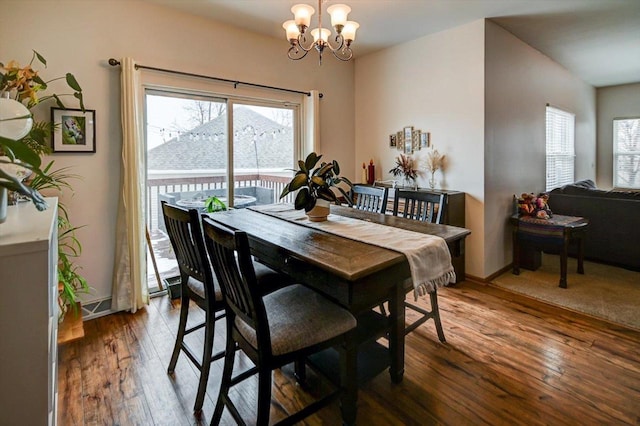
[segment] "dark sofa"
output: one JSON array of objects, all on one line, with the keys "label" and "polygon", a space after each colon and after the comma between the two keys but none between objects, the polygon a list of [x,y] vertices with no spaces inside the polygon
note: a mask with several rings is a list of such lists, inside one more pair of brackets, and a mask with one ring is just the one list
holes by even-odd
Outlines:
[{"label": "dark sofa", "polygon": [[620,191],[613,190],[607,191],[596,188],[594,182],[590,180],[584,180],[552,190],[549,194],[548,204],[554,214],[588,217],[590,222],[585,239],[585,258],[623,267],[628,269],[640,271],[640,192]]}]

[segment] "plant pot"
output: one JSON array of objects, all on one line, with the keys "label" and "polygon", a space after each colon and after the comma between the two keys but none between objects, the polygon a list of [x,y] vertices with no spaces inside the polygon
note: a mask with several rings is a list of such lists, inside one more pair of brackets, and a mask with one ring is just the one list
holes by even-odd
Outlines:
[{"label": "plant pot", "polygon": [[176,276],[172,277],[163,279],[165,285],[168,291],[169,296],[172,300],[177,299],[181,297],[181,280],[180,276]]},{"label": "plant pot", "polygon": [[327,217],[330,213],[330,205],[329,201],[318,199],[315,204],[314,208],[307,212],[307,215],[310,221],[317,222],[326,221]]}]

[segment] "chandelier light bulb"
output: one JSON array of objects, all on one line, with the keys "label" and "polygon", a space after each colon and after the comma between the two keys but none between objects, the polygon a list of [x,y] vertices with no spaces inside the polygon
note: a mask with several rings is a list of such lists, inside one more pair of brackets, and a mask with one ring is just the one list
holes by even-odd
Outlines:
[{"label": "chandelier light bulb", "polygon": [[300,32],[294,20],[289,20],[283,23],[283,28],[285,29],[286,33],[287,40],[293,40],[297,39],[300,34]]},{"label": "chandelier light bulb", "polygon": [[308,5],[304,4],[298,4],[291,7],[291,11],[294,15],[295,23],[298,26],[310,27],[310,23],[311,17],[315,12],[314,8]]},{"label": "chandelier light bulb", "polygon": [[349,6],[342,4],[337,4],[329,7],[327,10],[331,17],[331,22],[332,26],[338,30],[339,27],[341,30],[347,21],[347,17],[349,12],[351,12],[351,8]]},{"label": "chandelier light bulb", "polygon": [[319,38],[320,39],[325,43],[329,42],[328,41],[329,36],[331,35],[331,31],[329,29],[323,28],[321,29],[317,28],[311,31],[311,35],[313,36],[314,42],[317,42]]},{"label": "chandelier light bulb", "polygon": [[346,41],[351,42],[355,40],[355,36],[356,32],[360,25],[356,22],[352,21],[347,21],[342,31],[342,35]]}]

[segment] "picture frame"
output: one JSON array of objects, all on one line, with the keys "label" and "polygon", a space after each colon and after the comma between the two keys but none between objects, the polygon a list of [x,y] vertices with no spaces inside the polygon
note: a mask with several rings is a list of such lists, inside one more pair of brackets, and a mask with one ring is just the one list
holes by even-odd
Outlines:
[{"label": "picture frame", "polygon": [[413,143],[411,138],[405,138],[404,143],[404,150],[403,150],[405,155],[409,155],[413,154]]},{"label": "picture frame", "polygon": [[402,137],[404,144],[404,153],[408,155],[413,154],[413,126],[406,126],[402,131],[403,135]]},{"label": "picture frame", "polygon": [[430,132],[421,132],[420,135],[420,148],[428,148],[430,145]]},{"label": "picture frame", "polygon": [[396,148],[397,144],[396,134],[392,134],[390,135],[389,136],[389,146],[392,148]]},{"label": "picture frame", "polygon": [[405,126],[403,130],[405,143],[406,145],[406,141],[410,141],[412,140],[413,132],[414,129],[413,126]]},{"label": "picture frame", "polygon": [[398,131],[396,134],[396,137],[397,149],[401,151],[404,151],[404,146],[403,133],[402,131]]},{"label": "picture frame", "polygon": [[421,130],[414,130],[412,136],[412,140],[413,150],[416,151],[421,149],[420,140]]},{"label": "picture frame", "polygon": [[52,152],[57,153],[96,153],[96,135],[95,110],[66,109],[51,107],[51,121],[54,127],[52,135]]}]

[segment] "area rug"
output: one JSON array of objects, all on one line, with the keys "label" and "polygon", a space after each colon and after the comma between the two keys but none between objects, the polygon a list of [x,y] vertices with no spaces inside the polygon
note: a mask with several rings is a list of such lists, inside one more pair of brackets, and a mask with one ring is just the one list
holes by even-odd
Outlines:
[{"label": "area rug", "polygon": [[624,269],[591,262],[585,262],[585,275],[576,274],[577,260],[569,257],[567,279],[568,289],[559,288],[560,266],[559,255],[542,254],[542,266],[536,272],[522,269],[519,276],[514,275],[509,271],[501,275],[492,281],[492,285],[511,291],[526,295],[545,302],[580,312],[612,322],[640,330],[640,272],[635,272]]}]

